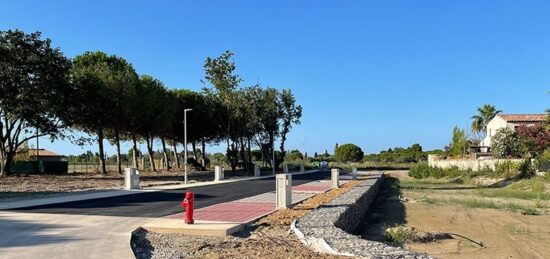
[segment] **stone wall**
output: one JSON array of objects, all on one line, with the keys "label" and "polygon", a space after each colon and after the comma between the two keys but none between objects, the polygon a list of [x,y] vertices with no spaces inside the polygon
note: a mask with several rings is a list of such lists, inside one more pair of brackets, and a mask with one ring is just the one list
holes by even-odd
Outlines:
[{"label": "stone wall", "polygon": [[446,168],[454,167],[458,167],[459,169],[464,170],[470,169],[474,171],[479,171],[479,170],[487,167],[494,170],[497,164],[501,163],[510,162],[519,163],[523,162],[523,159],[477,159],[479,160],[471,159],[442,159],[435,155],[428,155],[428,164],[433,167]]},{"label": "stone wall", "polygon": [[371,203],[376,196],[382,184],[383,179],[383,175],[376,175],[362,182],[347,192],[341,195],[332,201],[313,210],[294,222],[291,227],[301,241],[315,250],[319,252],[340,255],[355,256],[371,258],[431,258],[430,256],[409,251],[399,247],[395,247],[379,242],[364,239],[349,233],[353,233],[362,221]]}]

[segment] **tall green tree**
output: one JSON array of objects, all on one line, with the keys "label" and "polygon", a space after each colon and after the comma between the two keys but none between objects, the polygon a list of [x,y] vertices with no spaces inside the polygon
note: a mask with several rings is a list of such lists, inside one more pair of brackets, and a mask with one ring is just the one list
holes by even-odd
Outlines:
[{"label": "tall green tree", "polygon": [[108,139],[116,146],[117,158],[117,172],[122,174],[120,144],[121,138],[126,131],[130,122],[129,121],[131,94],[138,81],[137,75],[131,64],[124,59],[115,55],[107,55],[106,53],[97,51],[98,52],[87,52],[74,58],[71,72],[77,95],[79,101],[73,113],[73,120],[77,128],[81,129],[88,133],[96,135],[99,148],[100,160],[100,171],[106,175],[105,157],[104,152],[104,139]]},{"label": "tall green tree", "polygon": [[63,54],[59,48],[52,48],[50,39],[42,39],[39,32],[28,34],[18,30],[0,31],[0,162],[0,175],[4,176],[11,172],[11,164],[19,147],[34,137],[44,136],[57,137],[66,124],[63,119],[67,114],[67,107],[71,107],[70,102],[74,100],[71,95],[73,90],[68,80],[70,62]]},{"label": "tall green tree", "polygon": [[236,67],[235,63],[232,59],[233,53],[229,51],[223,52],[223,54],[216,58],[207,58],[204,65],[205,73],[205,80],[202,82],[209,82],[212,87],[204,89],[206,94],[218,100],[227,116],[218,122],[225,130],[227,143],[227,152],[229,163],[233,172],[236,170],[237,162],[236,154],[238,149],[237,145],[238,141],[237,118],[238,101],[236,92],[242,79],[235,73]]},{"label": "tall green tree", "polygon": [[132,94],[137,84],[139,83],[137,74],[131,64],[124,59],[115,55],[111,55],[108,59],[109,67],[110,70],[107,79],[107,85],[111,90],[111,100],[108,102],[112,105],[111,108],[117,112],[113,112],[108,123],[108,129],[105,134],[110,141],[116,148],[117,170],[118,174],[122,174],[121,143],[121,138],[125,138],[131,136],[129,130],[131,126],[131,115],[133,112],[131,102],[133,102],[133,96]]},{"label": "tall green tree", "polygon": [[[274,150],[274,144],[275,138],[279,133],[279,119],[281,116],[281,112],[279,96],[277,89],[270,87],[263,89],[257,86],[255,91],[257,96],[255,97],[256,105],[254,108],[258,123],[257,128],[255,131],[255,136],[256,142],[262,151],[262,155],[264,159],[264,162],[273,166],[269,161],[271,161]],[[274,165],[277,166],[277,157]]]},{"label": "tall green tree", "polygon": [[98,52],[86,52],[74,58],[71,73],[71,77],[76,89],[76,97],[79,101],[72,110],[74,116],[71,118],[76,128],[90,134],[95,134],[98,145],[99,157],[99,169],[101,173],[106,174],[107,173],[105,161],[104,142],[106,137],[106,133],[115,115],[113,111],[113,96],[116,94],[113,88],[109,87],[109,80],[111,76],[110,62],[110,58],[106,53],[97,51]]},{"label": "tall green tree", "polygon": [[138,145],[144,138],[142,137],[148,124],[144,119],[144,115],[149,113],[148,105],[151,97],[149,95],[151,91],[143,81],[142,77],[138,77],[137,83],[133,85],[133,87],[129,89],[126,95],[128,100],[127,105],[127,109],[130,111],[127,115],[125,121],[127,124],[125,128],[128,136],[132,143],[132,154],[133,166],[137,168],[139,167],[138,157],[141,153],[138,149]]},{"label": "tall green tree", "polygon": [[147,75],[142,75],[140,78],[140,83],[144,93],[147,97],[144,104],[140,122],[139,133],[145,140],[148,154],[149,154],[149,158],[153,171],[157,171],[157,170],[154,160],[154,151],[153,149],[155,138],[163,134],[169,126],[168,120],[163,113],[166,109],[163,103],[166,101],[167,91],[163,83],[159,80]]},{"label": "tall green tree", "polygon": [[455,126],[453,129],[452,134],[452,139],[450,144],[447,148],[446,146],[447,153],[451,156],[457,157],[466,155],[469,145],[470,144],[467,135],[465,131]]},{"label": "tall green tree", "polygon": [[476,137],[476,141],[479,142],[485,138],[487,129],[487,124],[497,115],[503,111],[501,110],[497,110],[495,106],[489,104],[485,104],[477,109],[477,114],[472,117],[472,122],[471,129],[473,133],[474,133]]},{"label": "tall green tree", "polygon": [[[177,108],[175,114],[173,129],[173,139],[174,143],[184,143],[184,123],[185,109],[192,109],[192,111],[187,113],[187,139],[195,148],[195,143],[200,143],[201,147],[201,164],[206,167],[206,143],[216,143],[221,135],[225,136],[225,132],[216,121],[225,121],[225,115],[216,101],[217,99],[209,98],[203,94],[184,89],[178,89],[172,90],[177,100]],[[195,149],[194,147],[192,152],[197,153]]]},{"label": "tall green tree", "polygon": [[174,135],[172,126],[175,118],[174,115],[177,109],[177,101],[176,97],[172,92],[165,89],[165,90],[161,97],[162,99],[162,110],[158,117],[159,120],[157,129],[159,138],[160,138],[163,152],[164,162],[164,168],[170,171],[171,167],[170,156],[169,156],[167,147],[166,146],[166,139],[173,139]]},{"label": "tall green tree", "polygon": [[280,150],[283,157],[286,155],[285,146],[287,135],[291,129],[293,124],[300,124],[300,120],[302,115],[302,107],[296,104],[296,100],[290,89],[286,90],[282,90],[280,94],[280,100],[281,108],[280,106],[281,116],[281,137]]}]

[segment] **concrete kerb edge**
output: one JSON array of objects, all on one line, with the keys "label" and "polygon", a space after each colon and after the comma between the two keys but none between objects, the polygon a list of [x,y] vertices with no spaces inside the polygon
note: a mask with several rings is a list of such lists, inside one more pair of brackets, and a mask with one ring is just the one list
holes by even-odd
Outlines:
[{"label": "concrete kerb edge", "polygon": [[344,256],[350,256],[352,257],[356,255],[353,255],[355,254],[338,252],[331,247],[323,238],[307,237],[296,227],[296,220],[294,220],[291,224],[290,229],[294,232],[296,236],[302,243],[311,248],[315,251],[321,253]]},{"label": "concrete kerb edge", "polygon": [[[266,175],[268,176],[264,176],[254,177],[255,176],[248,177],[236,178],[226,179],[219,181],[200,182],[191,184],[183,185],[185,184],[167,185],[160,188],[156,187],[158,188],[153,187],[146,189],[148,190],[152,190],[156,191],[161,190],[166,190],[186,188],[205,186],[220,184],[235,182],[253,180],[264,179],[268,178],[275,177],[274,175]],[[299,172],[289,173],[292,175],[300,175],[322,171],[324,170],[309,170],[307,171],[303,172]]]}]

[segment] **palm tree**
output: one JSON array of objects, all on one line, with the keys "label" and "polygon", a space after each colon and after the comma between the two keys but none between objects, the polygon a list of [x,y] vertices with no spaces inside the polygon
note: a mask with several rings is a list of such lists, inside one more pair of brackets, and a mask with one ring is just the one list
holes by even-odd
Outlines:
[{"label": "palm tree", "polygon": [[502,110],[496,110],[496,107],[494,105],[486,104],[477,109],[477,114],[472,117],[472,123],[471,127],[472,131],[476,136],[477,140],[480,141],[485,137],[487,128],[487,124],[498,114],[502,112]]}]

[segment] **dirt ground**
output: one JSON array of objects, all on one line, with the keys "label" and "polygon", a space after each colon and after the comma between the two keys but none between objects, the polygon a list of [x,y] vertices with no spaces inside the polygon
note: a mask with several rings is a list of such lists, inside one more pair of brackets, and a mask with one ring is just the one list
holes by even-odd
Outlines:
[{"label": "dirt ground", "polygon": [[457,206],[431,206],[419,203],[406,203],[406,217],[407,225],[425,231],[456,233],[483,244],[483,248],[463,238],[457,237],[453,239],[445,240],[423,244],[419,243],[408,244],[408,248],[415,251],[425,252],[437,257],[448,258],[550,258],[550,216],[530,216],[506,211],[491,209],[470,209]]},{"label": "dirt ground", "polygon": [[[550,215],[523,215],[519,212],[514,212],[503,209],[483,208],[472,208],[465,206],[450,204],[433,204],[424,202],[420,197],[465,195],[465,197],[475,196],[475,190],[451,190],[442,189],[433,191],[395,190],[382,192],[375,202],[372,210],[367,218],[366,226],[362,233],[366,238],[380,241],[384,241],[384,230],[388,227],[399,225],[411,227],[423,232],[438,233],[450,233],[453,238],[424,243],[407,241],[404,245],[407,249],[419,252],[424,252],[439,258],[550,258]],[[481,200],[490,200],[502,203],[510,202],[506,199],[477,197]],[[399,174],[393,176],[407,177]]]},{"label": "dirt ground", "polygon": [[[111,173],[104,175],[97,173],[72,173],[63,175],[38,175],[0,177],[0,201],[31,198],[56,196],[81,192],[122,189],[124,184],[124,176],[116,173]],[[161,171],[159,172],[140,172],[140,183],[141,187],[147,187],[171,184],[177,184],[183,182],[184,178],[184,173],[180,171]],[[205,171],[203,172],[190,172],[188,178],[190,182],[210,181],[214,180],[214,175],[212,171]],[[234,173],[226,170],[225,175],[227,179],[236,177],[249,176],[250,172],[238,171]]]},{"label": "dirt ground", "polygon": [[304,215],[310,210],[330,201],[359,183],[359,181],[353,181],[346,184],[341,188],[317,195],[298,204],[292,209],[281,210],[261,219],[246,229],[233,236],[225,237],[213,237],[193,236],[178,234],[162,234],[143,231],[136,234],[132,245],[139,258],[258,258],[343,258],[336,256],[319,254],[302,245],[290,230],[290,224],[296,219]]}]

